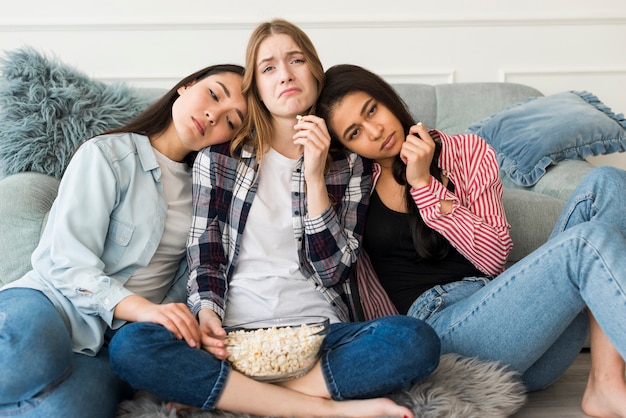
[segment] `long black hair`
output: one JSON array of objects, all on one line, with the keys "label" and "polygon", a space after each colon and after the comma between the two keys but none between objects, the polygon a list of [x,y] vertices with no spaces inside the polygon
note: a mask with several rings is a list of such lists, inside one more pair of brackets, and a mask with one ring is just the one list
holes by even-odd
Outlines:
[{"label": "long black hair", "polygon": [[[403,127],[405,136],[409,134],[409,129],[416,123],[404,102],[391,85],[379,76],[361,67],[347,64],[334,65],[326,71],[326,83],[316,104],[316,114],[326,120],[330,128],[330,121],[337,106],[346,95],[356,92],[364,92],[389,109],[399,120]],[[436,231],[428,227],[424,222],[417,207],[413,202],[410,192],[411,187],[406,180],[406,166],[398,154],[394,161],[392,169],[393,176],[398,184],[405,186],[405,201],[410,218],[413,242],[418,255],[425,259],[440,259],[446,256],[450,248],[449,242]],[[430,166],[430,173],[435,179],[442,181],[441,170],[437,164],[441,150],[441,141],[435,141],[435,151]],[[331,137],[331,150],[345,149],[344,145],[340,142],[337,133],[329,129]]]},{"label": "long black hair", "polygon": [[[124,125],[111,130],[105,133],[122,133],[131,132],[145,135],[149,137],[161,133],[168,127],[172,120],[172,106],[179,96],[178,90],[182,87],[190,85],[207,77],[212,75],[230,72],[243,76],[245,70],[242,66],[234,64],[219,64],[206,67],[191,74],[181,80],[159,99]],[[189,153],[185,159],[186,163],[191,166],[197,153],[194,151]]]}]

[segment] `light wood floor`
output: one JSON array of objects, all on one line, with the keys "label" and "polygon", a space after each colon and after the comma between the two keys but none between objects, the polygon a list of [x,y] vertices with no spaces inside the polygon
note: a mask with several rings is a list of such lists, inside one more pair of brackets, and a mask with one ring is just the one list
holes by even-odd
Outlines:
[{"label": "light wood floor", "polygon": [[587,351],[581,353],[574,364],[568,370],[555,384],[544,390],[530,393],[526,404],[519,412],[512,416],[514,418],[588,418],[588,415],[584,414],[580,406],[588,375],[590,363],[590,353]]}]

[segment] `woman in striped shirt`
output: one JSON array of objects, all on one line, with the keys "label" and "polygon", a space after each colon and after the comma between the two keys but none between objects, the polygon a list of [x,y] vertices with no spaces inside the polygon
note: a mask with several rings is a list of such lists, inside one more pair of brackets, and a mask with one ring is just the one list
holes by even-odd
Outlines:
[{"label": "woman in striped shirt", "polygon": [[[466,356],[503,362],[519,372],[529,390],[541,389],[551,384],[569,367],[582,347],[588,328],[586,307],[592,312],[591,339],[595,364],[583,402],[585,411],[596,416],[623,416],[626,405],[623,358],[626,354],[626,314],[614,312],[626,299],[626,221],[622,215],[626,207],[626,171],[604,167],[593,171],[579,186],[547,244],[505,271],[504,266],[512,244],[502,202],[502,189],[495,152],[482,138],[472,134],[450,136],[415,123],[401,99],[382,78],[360,67],[349,65],[339,65],[326,70],[327,82],[317,103],[317,114],[326,120],[335,147],[344,147],[374,161],[373,186],[357,273],[360,297],[366,319],[400,312],[426,321],[437,331],[442,343],[442,353],[455,352]],[[613,376],[600,382],[593,377],[596,372]]]}]

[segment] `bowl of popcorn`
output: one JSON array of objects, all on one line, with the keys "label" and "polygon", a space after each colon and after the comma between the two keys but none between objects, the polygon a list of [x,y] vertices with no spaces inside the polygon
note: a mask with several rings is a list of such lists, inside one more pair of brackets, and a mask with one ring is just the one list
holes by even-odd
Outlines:
[{"label": "bowl of popcorn", "polygon": [[329,318],[318,316],[301,316],[280,318],[251,322],[225,328],[227,335],[224,341],[228,355],[228,360],[234,369],[256,380],[270,382],[284,381],[302,376],[311,369],[319,357],[322,344],[329,330]]}]

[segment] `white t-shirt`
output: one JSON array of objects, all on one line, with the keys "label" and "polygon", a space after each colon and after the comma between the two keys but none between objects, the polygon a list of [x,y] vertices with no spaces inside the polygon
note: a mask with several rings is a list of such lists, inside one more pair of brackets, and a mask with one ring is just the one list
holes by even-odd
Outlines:
[{"label": "white t-shirt", "polygon": [[127,282],[125,287],[155,303],[160,303],[169,289],[177,271],[181,260],[186,254],[186,241],[191,224],[192,210],[192,177],[191,170],[186,163],[180,163],[171,160],[153,148],[161,170],[161,181],[165,198],[168,203],[167,214],[164,231],[159,245],[149,264],[145,267],[137,269]]},{"label": "white t-shirt", "polygon": [[224,325],[229,326],[258,320],[288,316],[313,315],[321,315],[330,318],[331,322],[338,322],[339,320],[333,308],[319,291],[315,289],[315,283],[304,276],[300,270],[293,225],[291,194],[292,173],[297,160],[291,160],[271,148],[264,157],[259,174],[258,190],[252,204],[242,237],[239,258],[232,278],[229,283],[227,295]]}]

